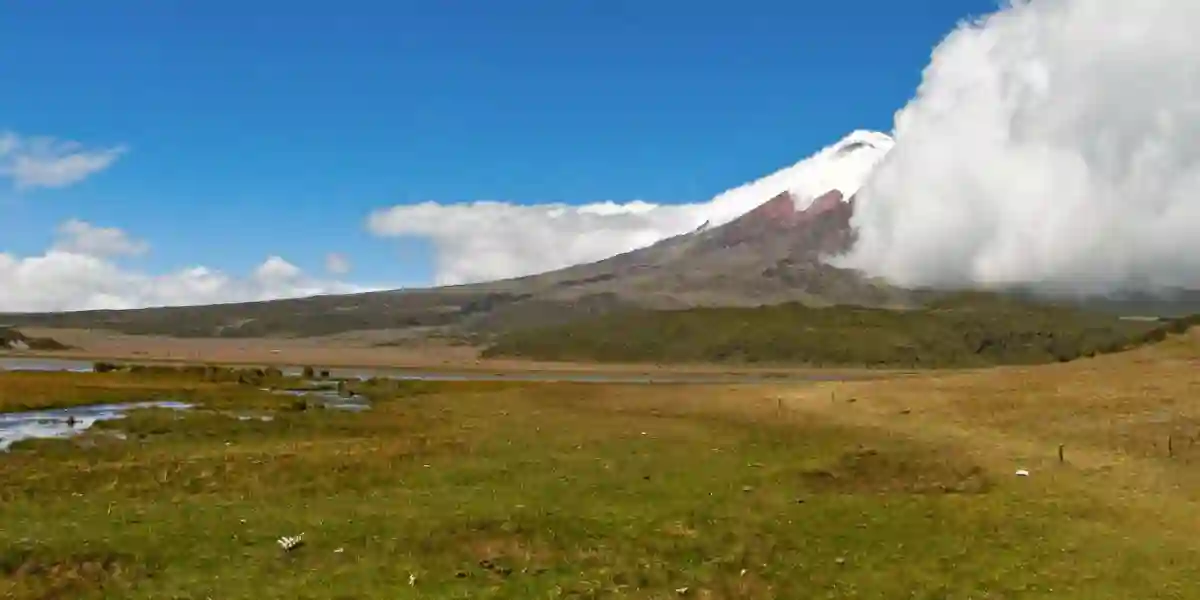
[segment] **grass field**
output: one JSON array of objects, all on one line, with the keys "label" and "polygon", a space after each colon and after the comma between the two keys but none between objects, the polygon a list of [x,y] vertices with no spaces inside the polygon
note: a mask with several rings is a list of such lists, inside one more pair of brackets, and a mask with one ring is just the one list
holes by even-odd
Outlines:
[{"label": "grass field", "polygon": [[[409,598],[1200,598],[1200,448],[1193,443],[1200,430],[1200,338],[1192,334],[1128,353],[1041,367],[1012,367],[880,381],[786,385],[692,386],[466,382],[375,387],[371,411],[298,410],[291,399],[246,386],[124,374],[0,374],[0,410],[126,399],[184,397],[205,406],[189,411],[144,410],[72,440],[21,443],[0,457],[0,598],[292,599]],[[234,406],[272,414],[273,421],[232,419],[226,412]],[[275,538],[304,532],[306,544],[291,552],[280,550]],[[128,434],[124,441],[100,433],[114,428]]]}]

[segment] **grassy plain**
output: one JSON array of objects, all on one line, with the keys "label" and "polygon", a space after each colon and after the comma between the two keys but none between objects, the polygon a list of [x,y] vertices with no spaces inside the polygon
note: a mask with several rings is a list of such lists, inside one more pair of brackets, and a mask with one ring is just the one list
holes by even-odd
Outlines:
[{"label": "grassy plain", "polygon": [[[882,381],[716,386],[453,382],[374,386],[371,411],[297,410],[290,400],[243,385],[125,374],[0,374],[0,410],[114,399],[186,397],[217,410],[143,411],[96,427],[124,431],[128,440],[90,433],[70,441],[29,441],[0,456],[0,598],[348,599],[353,598],[1200,598],[1200,447],[1200,337],[1190,334],[1135,351],[1055,365],[930,374]],[[233,419],[225,413],[237,405],[272,415],[273,421]],[[285,554],[274,539],[304,532],[306,545]]]}]

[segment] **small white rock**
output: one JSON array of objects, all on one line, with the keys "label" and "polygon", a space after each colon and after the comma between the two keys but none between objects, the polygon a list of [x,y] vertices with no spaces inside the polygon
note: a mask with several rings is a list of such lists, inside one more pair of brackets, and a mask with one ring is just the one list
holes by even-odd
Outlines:
[{"label": "small white rock", "polygon": [[1017,476],[1022,477],[1028,477],[1030,474],[1028,470],[1022,469],[1020,469],[1015,472],[1016,477]]}]

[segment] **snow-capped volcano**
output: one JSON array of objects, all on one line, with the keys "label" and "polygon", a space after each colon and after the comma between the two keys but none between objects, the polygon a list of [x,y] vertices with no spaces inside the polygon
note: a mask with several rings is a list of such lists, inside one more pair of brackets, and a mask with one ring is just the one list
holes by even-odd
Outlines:
[{"label": "snow-capped volcano", "polygon": [[697,206],[699,220],[689,230],[651,244],[601,260],[534,275],[477,285],[493,292],[528,294],[546,301],[568,302],[603,298],[604,307],[634,306],[659,308],[704,305],[752,305],[791,301],[826,303],[889,304],[898,299],[891,291],[866,281],[856,273],[828,266],[822,258],[841,253],[852,246],[855,237],[850,225],[855,196],[895,144],[886,133],[858,130],[800,161],[754,181],[728,190]]},{"label": "snow-capped volcano", "polygon": [[[695,306],[751,306],[793,301],[814,304],[904,305],[905,291],[868,281],[855,272],[829,266],[822,259],[851,247],[856,237],[850,226],[854,197],[895,144],[885,133],[859,130],[784,169],[722,193],[706,202],[668,208],[645,204],[588,206],[589,214],[641,214],[652,233],[664,234],[626,252],[532,275],[454,286],[275,301],[257,304],[143,310],[107,314],[72,313],[9,321],[44,326],[109,328],[147,333],[170,333],[176,322],[217,323],[219,335],[262,335],[276,332],[319,331],[324,335],[354,329],[490,331],[558,323],[610,311],[631,308],[681,308]],[[162,318],[171,311],[188,317]]]},{"label": "snow-capped volcano", "polygon": [[858,129],[837,142],[798,162],[759,179],[723,192],[712,199],[705,216],[710,226],[717,226],[731,221],[753,210],[764,203],[786,193],[790,195],[796,211],[806,210],[814,200],[836,190],[844,201],[848,201],[863,186],[874,169],[894,146],[893,138],[884,133]]}]

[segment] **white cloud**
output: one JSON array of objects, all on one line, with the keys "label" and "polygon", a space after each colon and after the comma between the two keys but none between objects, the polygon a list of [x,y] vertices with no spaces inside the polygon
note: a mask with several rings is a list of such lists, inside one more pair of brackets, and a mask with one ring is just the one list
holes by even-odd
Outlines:
[{"label": "white cloud", "polygon": [[861,192],[854,222],[860,237],[854,252],[841,262],[904,284],[939,285],[1028,283],[1085,291],[1105,291],[1123,286],[1200,285],[1200,60],[1200,3],[1193,0],[1045,0],[1015,3],[982,20],[961,25],[936,48],[915,98],[896,117],[896,146]]},{"label": "white cloud", "polygon": [[501,202],[483,202],[447,205],[430,202],[415,205],[399,206],[377,212],[369,219],[369,229],[379,236],[411,235],[430,238],[436,249],[435,282],[440,286],[519,276],[591,261],[636,248],[700,225],[704,220],[704,205],[654,206],[641,203],[615,204],[610,203],[578,206],[555,204],[525,206]]},{"label": "white cloud", "polygon": [[276,283],[293,282],[302,276],[302,271],[296,266],[288,262],[281,257],[277,256],[271,256],[255,269],[254,274],[255,280],[267,283]]},{"label": "white cloud", "polygon": [[[814,198],[835,188],[851,195],[891,145],[891,139],[882,134],[858,131],[803,161],[768,176],[726,192],[706,202],[674,205],[659,205],[638,201],[626,203],[603,202],[584,205],[554,204],[525,205],[488,201],[452,204],[429,202],[413,205],[402,205],[376,211],[368,220],[369,231],[380,236],[413,236],[431,239],[436,249],[436,283],[442,285],[476,282],[525,275],[597,260],[648,245],[670,236],[690,231],[708,221],[715,225],[732,220],[785,191],[792,191],[802,209]],[[858,143],[865,144],[852,152],[839,152],[843,147]]]},{"label": "white cloud", "polygon": [[11,132],[1,132],[0,137],[0,176],[11,179],[13,186],[19,190],[38,188],[56,188],[67,187],[109,167],[127,150],[123,145],[90,150],[78,142],[58,140],[48,137],[23,137]]},{"label": "white cloud", "polygon": [[145,254],[149,249],[149,243],[131,238],[122,229],[110,227],[99,227],[77,219],[71,219],[58,226],[58,238],[53,250],[99,257],[134,256]]},{"label": "white cloud", "polygon": [[59,228],[60,242],[40,256],[21,256],[0,252],[0,312],[27,312],[96,309],[118,309],[156,306],[206,304],[273,299],[335,293],[355,293],[375,289],[338,281],[313,278],[279,256],[269,257],[248,276],[237,277],[202,266],[192,267],[161,275],[153,275],[123,268],[108,258],[145,251],[144,242],[134,241],[120,229],[98,228],[80,221],[69,221]]},{"label": "white cloud", "polygon": [[348,258],[344,255],[339,253],[330,253],[326,256],[325,263],[325,267],[327,272],[333,275],[344,275],[349,273],[352,269],[352,265]]}]

